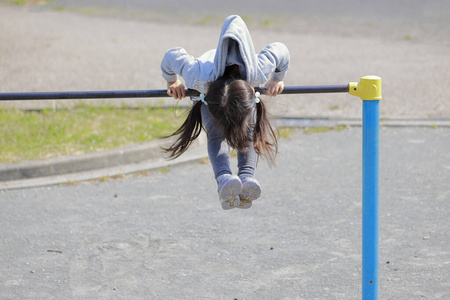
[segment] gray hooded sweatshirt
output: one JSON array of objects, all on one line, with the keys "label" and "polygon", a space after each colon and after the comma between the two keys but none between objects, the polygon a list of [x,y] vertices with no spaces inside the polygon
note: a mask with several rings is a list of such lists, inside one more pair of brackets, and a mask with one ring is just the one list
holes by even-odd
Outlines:
[{"label": "gray hooded sweatshirt", "polygon": [[270,78],[277,80],[284,80],[289,64],[290,57],[287,47],[283,44],[278,42],[270,44],[263,49],[259,54],[255,54],[254,47],[251,36],[246,25],[241,17],[234,15],[228,17],[225,21],[222,28],[217,49],[213,49],[196,58],[188,54],[184,49],[179,47],[168,50],[165,55],[161,64],[162,76],[168,82],[173,82],[177,80],[179,75],[184,79],[186,87],[206,94],[208,89],[209,83],[223,76],[226,67],[230,65],[238,65],[241,75],[251,86],[256,87],[264,83]]}]

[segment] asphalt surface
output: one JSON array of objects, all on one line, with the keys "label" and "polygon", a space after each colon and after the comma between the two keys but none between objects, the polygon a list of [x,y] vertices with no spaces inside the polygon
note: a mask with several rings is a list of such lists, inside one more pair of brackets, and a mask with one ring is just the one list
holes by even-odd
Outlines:
[{"label": "asphalt surface", "polygon": [[410,27],[422,39],[426,38],[431,39],[436,38],[436,34],[448,37],[450,33],[448,25],[448,19],[450,15],[450,4],[444,0],[437,0],[426,2],[418,0],[398,1],[380,0],[375,2],[369,1],[346,0],[336,1],[327,0],[319,2],[304,0],[283,0],[277,1],[275,6],[272,0],[252,0],[244,1],[234,0],[213,2],[206,0],[187,1],[179,5],[163,0],[154,0],[150,1],[140,0],[55,0],[47,6],[53,7],[73,9],[109,10],[119,16],[128,18],[149,17],[155,18],[155,14],[159,14],[159,20],[165,18],[172,22],[184,22],[191,19],[196,19],[203,22],[218,17],[222,19],[225,16],[238,13],[251,21],[272,19],[280,22],[288,20],[290,24],[311,24],[306,28],[302,26],[285,26],[282,30],[290,30],[298,33],[327,31],[332,33],[341,32],[349,27],[367,27],[369,22],[378,30],[378,34],[385,34],[384,29],[395,27]]},{"label": "asphalt surface", "polygon": [[[314,134],[293,133],[290,139],[282,139],[276,166],[269,168],[266,162],[260,162],[256,174],[263,187],[262,199],[255,201],[252,209],[223,211],[220,206],[210,164],[198,163],[175,167],[143,176],[103,182],[8,191],[0,191],[0,281],[1,299],[361,299],[361,131],[358,127],[345,130]],[[380,135],[380,299],[448,299],[450,295],[449,209],[450,185],[450,130],[445,128],[382,128]]]},{"label": "asphalt surface", "polygon": [[[279,13],[272,13],[271,5],[262,5],[257,9],[267,8],[266,14],[243,9],[256,49],[261,49],[271,42],[280,41],[287,45],[291,54],[291,63],[285,85],[313,85],[344,84],[357,81],[364,75],[379,75],[383,81],[383,95],[386,100],[380,108],[382,118],[412,119],[435,118],[450,118],[450,103],[447,99],[447,84],[450,80],[450,12],[448,1],[415,1],[402,1],[382,2],[379,7],[373,4],[363,4],[359,1],[346,1],[341,6],[334,1],[314,5],[301,1],[292,1],[276,9]],[[75,1],[55,1],[47,5],[18,7],[0,6],[0,52],[0,92],[127,90],[140,89],[160,89],[166,87],[159,68],[161,59],[168,48],[183,46],[190,54],[197,56],[217,46],[218,35],[227,10],[219,15],[215,13],[186,13],[181,16],[176,13],[197,5],[192,1],[173,10],[137,6],[134,13],[117,5],[103,6],[104,1],[87,8],[77,6]],[[318,118],[361,118],[361,104],[356,98],[345,95],[286,95],[269,101],[271,113],[280,116]],[[2,104],[24,109],[55,108],[73,105],[76,101],[22,101]],[[169,99],[147,100],[125,101],[130,106],[142,103],[160,103],[174,105]],[[124,99],[107,102],[123,105]],[[289,8],[293,15],[287,16],[283,7]],[[369,12],[373,14],[373,18],[364,18]],[[137,1],[128,1],[130,6]],[[99,100],[92,103],[104,103]]]},{"label": "asphalt surface", "polygon": [[[339,122],[352,125],[349,129],[309,135],[298,132],[280,142],[280,153],[274,168],[260,162],[257,176],[263,186],[263,196],[249,211],[221,211],[211,168],[202,150],[185,159],[192,163],[169,166],[160,158],[81,173],[36,178],[36,187],[19,179],[14,190],[0,190],[0,299],[361,299],[361,127],[361,102],[347,95],[311,95],[268,99],[274,116],[300,118],[300,124],[311,120]],[[340,84],[358,80],[361,76],[373,74],[383,77],[382,124],[380,148],[380,299],[450,299],[449,205],[450,153],[450,102],[446,100],[450,63],[450,29],[448,1],[425,1],[363,3],[359,1],[329,2],[321,7],[305,1],[281,2],[276,14],[250,0],[242,10],[249,21],[256,49],[276,40],[285,42],[291,51],[292,62],[286,85]],[[186,3],[185,10],[173,11],[166,1],[153,1],[155,8],[142,1],[121,2],[97,0],[87,10],[82,1],[56,1],[44,6],[0,7],[0,92],[133,89],[160,88],[165,84],[159,74],[159,62],[165,50],[174,46],[183,46],[195,56],[215,47],[222,17],[207,10],[201,0]],[[1,104],[26,109],[70,106],[72,102],[25,102]],[[126,105],[138,105],[149,100],[127,100]],[[238,2],[231,1],[222,14],[234,9]],[[163,103],[173,105],[167,98]]]}]

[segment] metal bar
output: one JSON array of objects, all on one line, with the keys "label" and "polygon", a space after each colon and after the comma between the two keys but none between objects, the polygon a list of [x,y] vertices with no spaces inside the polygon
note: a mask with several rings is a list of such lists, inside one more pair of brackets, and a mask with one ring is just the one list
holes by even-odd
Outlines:
[{"label": "metal bar", "polygon": [[[79,91],[57,92],[38,92],[16,93],[0,93],[0,101],[23,100],[44,100],[67,99],[95,99],[118,98],[141,98],[164,97],[168,97],[166,90],[126,90],[120,91]],[[194,90],[186,90],[187,96],[194,96],[198,95],[198,92]]]},{"label": "metal bar", "polygon": [[362,300],[373,300],[378,299],[378,263],[379,235],[378,231],[379,223],[378,215],[379,189],[379,100],[363,100],[363,162],[362,169],[363,175],[362,232]]},{"label": "metal bar", "polygon": [[[166,90],[121,90],[117,91],[79,91],[57,92],[37,92],[15,93],[0,93],[0,101],[34,100],[44,100],[67,99],[95,99],[118,98],[146,98],[169,97],[166,92]],[[287,86],[281,94],[294,94],[317,93],[348,92],[348,85],[324,85],[320,86]],[[200,92],[190,89],[186,89],[186,96],[199,96]],[[254,89],[263,93],[267,90],[264,88],[256,88]]]},{"label": "metal bar", "polygon": [[289,86],[285,87],[282,93],[283,94],[300,94],[321,93],[336,93],[341,92],[348,93],[349,89],[349,88],[348,84],[344,85],[330,85],[308,86]]}]

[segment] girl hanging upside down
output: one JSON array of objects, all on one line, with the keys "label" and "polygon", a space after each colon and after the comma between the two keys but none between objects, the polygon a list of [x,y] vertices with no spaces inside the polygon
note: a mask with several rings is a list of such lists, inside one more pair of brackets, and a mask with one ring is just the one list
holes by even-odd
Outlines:
[{"label": "girl hanging upside down", "polygon": [[[258,155],[272,161],[277,153],[277,137],[267,115],[266,106],[261,96],[254,88],[264,84],[267,88],[266,95],[275,96],[283,91],[284,87],[283,81],[289,66],[289,51],[284,44],[276,42],[265,47],[259,54],[255,54],[254,46],[249,32],[245,23],[238,15],[228,16],[223,25],[217,49],[212,49],[198,58],[191,57],[183,48],[173,48],[167,51],[161,63],[162,76],[167,82],[167,94],[177,99],[185,98],[185,87],[178,77],[179,74],[184,80],[186,87],[201,92],[200,97],[192,97],[194,103],[185,122],[173,135],[178,135],[177,141],[165,150],[170,153],[170,158],[175,158],[183,154],[204,128],[207,134],[208,152],[218,186],[219,199],[223,209],[242,208],[250,208],[253,201],[261,196],[261,186],[255,178],[255,171]],[[238,175],[232,175],[230,167],[230,147],[238,151]]]}]

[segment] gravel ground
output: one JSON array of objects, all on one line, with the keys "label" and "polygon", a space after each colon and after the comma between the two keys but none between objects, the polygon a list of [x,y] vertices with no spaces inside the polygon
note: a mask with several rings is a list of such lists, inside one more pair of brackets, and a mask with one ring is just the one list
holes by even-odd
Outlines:
[{"label": "gravel ground", "polygon": [[[282,140],[276,166],[271,168],[261,161],[257,174],[263,188],[262,199],[255,201],[252,209],[223,211],[220,206],[210,165],[205,163],[186,165],[139,177],[97,183],[7,191],[0,191],[0,299],[309,299],[361,299],[361,129],[353,129],[315,134],[294,133],[290,139]],[[383,128],[380,133],[381,142],[380,153],[380,299],[404,300],[417,299],[450,299],[449,279],[450,274],[449,227],[450,130],[446,128]]]},{"label": "gravel ground", "polygon": [[[58,11],[52,10],[50,5],[21,7],[0,6],[0,92],[88,90],[153,89],[165,88],[165,83],[160,75],[159,64],[164,53],[169,47],[182,46],[195,57],[215,47],[223,18],[206,11],[192,13],[204,6],[202,1],[195,1],[171,14],[168,7],[156,1],[153,8],[145,5],[143,1],[130,1],[127,10],[117,0],[107,7],[105,1],[93,1],[90,10],[79,8],[84,2],[57,1],[52,4]],[[298,3],[297,14],[288,13],[296,8],[286,4],[280,5],[285,9],[269,18],[271,10],[251,12],[243,6],[242,11],[247,17],[256,48],[260,49],[272,41],[283,41],[290,49],[292,63],[286,81],[287,85],[344,84],[350,81],[357,81],[364,75],[377,75],[383,78],[383,101],[380,114],[384,118],[446,118],[450,116],[450,102],[446,100],[446,86],[450,79],[450,23],[448,1],[438,1],[425,4],[420,1],[408,2],[407,10],[400,0],[377,7],[350,4],[357,2],[346,1],[349,11],[333,4],[321,6],[308,5],[303,1]],[[361,101],[347,95],[303,95],[283,96],[271,101],[272,113],[280,116],[361,118]],[[35,102],[14,103],[17,107],[30,108],[42,105],[68,105],[64,102]],[[185,16],[172,20],[183,11]],[[141,14],[130,14],[137,9]],[[167,98],[165,104],[173,105]],[[370,9],[372,18],[366,15]]]},{"label": "gravel ground", "polygon": [[[263,197],[248,211],[222,211],[218,203],[210,166],[206,163],[186,165],[142,176],[111,181],[0,192],[0,299],[361,299],[361,132],[358,127],[347,130],[308,135],[296,133],[289,139],[281,141],[277,165],[272,168],[260,162],[257,175],[263,185]],[[249,25],[257,49],[273,41],[285,42],[290,49],[292,63],[286,85],[340,84],[358,80],[361,76],[373,74],[383,77],[382,118],[438,120],[450,118],[450,105],[445,96],[450,74],[449,1],[380,1],[366,5],[358,1],[330,1],[320,6],[307,1],[279,1],[278,13],[270,14],[271,6],[250,1],[241,9],[250,21]],[[89,1],[97,6],[87,10],[83,1],[56,1],[46,6],[0,7],[0,92],[84,90],[159,89],[165,86],[159,70],[160,60],[167,48],[180,45],[196,56],[216,46],[221,24],[201,0],[193,1],[173,12],[166,1],[152,1],[154,8],[135,0],[124,10],[122,1]],[[394,128],[380,130],[380,299],[449,299],[449,208],[449,128]],[[346,95],[278,96],[270,101],[272,112],[279,116],[332,118],[361,118],[361,101]],[[65,102],[37,101],[2,104],[31,109],[69,104]],[[238,1],[231,1],[223,14],[235,9]],[[136,105],[150,100],[127,100],[127,104]]]}]

